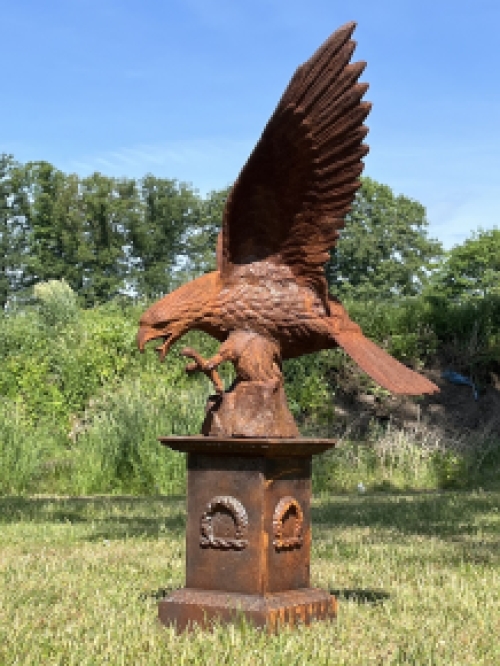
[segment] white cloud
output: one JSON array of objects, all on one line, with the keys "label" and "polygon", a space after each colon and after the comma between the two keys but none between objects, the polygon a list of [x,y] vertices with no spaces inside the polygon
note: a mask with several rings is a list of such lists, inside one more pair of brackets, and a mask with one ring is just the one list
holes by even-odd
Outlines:
[{"label": "white cloud", "polygon": [[179,141],[165,141],[154,144],[139,144],[134,146],[118,148],[99,155],[86,155],[68,164],[68,169],[86,175],[92,172],[104,169],[107,174],[116,176],[141,177],[150,171],[157,176],[172,178],[191,183],[203,193],[226,186],[234,181],[253,148],[254,140],[235,140],[219,138]]}]

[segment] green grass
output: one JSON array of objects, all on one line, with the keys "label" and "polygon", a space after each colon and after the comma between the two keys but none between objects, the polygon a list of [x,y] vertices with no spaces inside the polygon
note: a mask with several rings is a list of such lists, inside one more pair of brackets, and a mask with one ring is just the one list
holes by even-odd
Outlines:
[{"label": "green grass", "polygon": [[184,585],[184,497],[0,497],[0,662],[1,666],[44,664],[85,665],[116,664],[183,664],[330,665],[401,664],[457,666],[491,666],[500,662],[500,492],[499,488],[486,491],[456,491],[402,494],[324,495],[313,502],[312,584],[336,591],[340,597],[339,620],[270,636],[246,626],[217,627],[213,633],[178,636],[156,624],[156,602],[167,590]]}]

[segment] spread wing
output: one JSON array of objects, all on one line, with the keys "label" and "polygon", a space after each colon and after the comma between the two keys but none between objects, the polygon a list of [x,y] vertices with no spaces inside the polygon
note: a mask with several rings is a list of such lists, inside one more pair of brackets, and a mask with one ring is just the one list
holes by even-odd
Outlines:
[{"label": "spread wing", "polygon": [[368,86],[356,82],[367,63],[348,64],[356,44],[350,39],[356,23],[349,23],[333,33],[311,58],[296,71],[254,150],[242,170],[229,195],[224,212],[222,235],[219,244],[219,269],[223,279],[227,280],[244,265],[265,260],[288,267],[298,282],[314,287],[323,298],[327,307],[327,286],[323,268],[360,183],[358,178],[363,168],[362,160],[369,148],[361,143],[369,130],[362,124],[372,105],[361,100]]}]

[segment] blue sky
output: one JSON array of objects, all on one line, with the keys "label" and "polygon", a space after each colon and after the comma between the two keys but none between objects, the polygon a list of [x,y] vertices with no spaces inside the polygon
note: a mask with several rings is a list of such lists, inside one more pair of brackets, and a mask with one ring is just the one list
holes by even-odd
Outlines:
[{"label": "blue sky", "polygon": [[10,152],[20,161],[46,159],[64,171],[86,175],[96,170],[114,176],[142,177],[147,172],[192,183],[202,193],[229,185],[237,176],[296,67],[308,58],[332,31],[349,20],[357,21],[355,59],[369,62],[362,79],[371,84],[366,98],[374,103],[368,121],[370,150],[364,174],[390,186],[394,191],[420,201],[427,209],[431,236],[439,238],[447,248],[466,239],[474,229],[500,226],[500,0],[135,0],[19,0],[1,3],[3,52],[10,55],[2,67],[3,103],[0,107],[0,152]]}]

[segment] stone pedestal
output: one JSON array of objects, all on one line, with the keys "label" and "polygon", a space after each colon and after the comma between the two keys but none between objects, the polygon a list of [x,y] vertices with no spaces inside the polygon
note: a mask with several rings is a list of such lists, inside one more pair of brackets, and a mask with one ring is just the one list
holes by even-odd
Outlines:
[{"label": "stone pedestal", "polygon": [[215,619],[230,621],[242,613],[250,622],[273,631],[281,624],[309,623],[313,620],[336,616],[336,600],[328,592],[310,588],[311,519],[310,515],[312,455],[323,452],[334,445],[333,440],[234,438],[194,437],[162,437],[161,442],[174,450],[188,452],[188,501],[186,575],[186,587],[173,593],[159,603],[159,619],[166,625],[175,624],[179,632],[190,628],[195,623],[206,627]]}]

